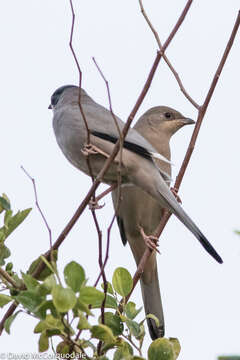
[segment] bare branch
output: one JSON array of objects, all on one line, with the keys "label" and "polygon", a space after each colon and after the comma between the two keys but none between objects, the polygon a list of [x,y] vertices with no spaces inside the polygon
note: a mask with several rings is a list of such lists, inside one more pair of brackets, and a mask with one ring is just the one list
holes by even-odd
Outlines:
[{"label": "bare branch", "polygon": [[202,122],[208,106],[213,94],[225,63],[232,46],[240,24],[240,13],[239,11],[233,29],[226,47],[218,67],[214,76],[208,92],[203,104],[200,108],[199,111],[197,122],[194,129],[190,142],[187,152],[184,159],[180,170],[175,183],[174,188],[178,190],[180,186],[186,169],[192,154],[197,138]]},{"label": "bare branch", "polygon": [[112,185],[108,187],[110,188],[108,188],[95,198],[95,202],[96,200],[97,202],[107,195],[108,194],[110,193],[118,187],[118,185],[119,184],[115,183]]},{"label": "bare branch", "polygon": [[31,181],[33,185],[35,200],[35,204],[41,216],[48,231],[49,235],[50,250],[51,248],[52,250],[52,234],[51,229],[48,223],[44,214],[43,213],[39,204],[37,193],[36,184],[35,179],[27,172],[23,166],[21,166],[21,168],[27,176]]},{"label": "bare branch", "polygon": [[[200,107],[195,101],[189,94],[184,87],[179,75],[173,66],[168,58],[165,54],[163,54],[163,58],[167,64],[169,68],[173,74],[176,80],[179,85],[180,89],[183,93],[184,95],[189,101],[196,109],[199,109]],[[142,0],[139,0],[139,3],[141,11],[146,21],[154,35],[155,38],[160,50],[162,50],[162,45],[158,34],[150,20],[146,13],[146,12],[143,6]]]},{"label": "bare branch", "polygon": [[8,272],[7,272],[0,267],[0,277],[4,278],[7,282],[11,284],[14,288],[19,289],[19,287],[15,280],[12,278],[13,277],[9,275]]}]

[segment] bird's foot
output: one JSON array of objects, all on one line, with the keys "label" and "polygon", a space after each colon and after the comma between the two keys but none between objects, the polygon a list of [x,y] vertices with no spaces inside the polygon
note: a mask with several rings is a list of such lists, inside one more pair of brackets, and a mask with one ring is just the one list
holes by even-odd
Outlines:
[{"label": "bird's foot", "polygon": [[105,202],[103,205],[99,205],[98,201],[97,201],[92,198],[91,200],[90,198],[89,205],[89,209],[92,210],[97,210],[101,209],[105,206]]},{"label": "bird's foot", "polygon": [[106,153],[94,145],[90,144],[85,144],[83,148],[82,150],[81,148],[81,152],[86,156],[100,154],[108,158],[109,156],[110,155]]},{"label": "bird's foot", "polygon": [[146,246],[151,250],[155,250],[156,251],[160,254],[159,249],[158,251],[157,247],[159,244],[158,238],[156,236],[150,235],[146,235],[142,227],[140,226],[139,225],[139,229],[142,237],[144,241]]},{"label": "bird's foot", "polygon": [[177,189],[173,187],[171,188],[170,189],[175,197],[176,197],[176,199],[181,205],[182,203],[182,201],[179,195],[178,194],[178,189]]}]

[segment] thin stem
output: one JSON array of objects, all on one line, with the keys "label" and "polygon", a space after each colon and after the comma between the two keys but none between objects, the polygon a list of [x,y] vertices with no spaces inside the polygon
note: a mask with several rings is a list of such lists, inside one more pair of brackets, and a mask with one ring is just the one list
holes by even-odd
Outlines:
[{"label": "thin stem", "polygon": [[9,272],[7,272],[0,267],[0,276],[3,278],[15,288],[18,289],[20,288],[16,282],[8,273]]},{"label": "thin stem", "polygon": [[41,216],[49,234],[49,237],[50,249],[52,249],[52,233],[51,229],[43,212],[39,204],[37,192],[35,179],[29,174],[23,166],[21,166],[21,168],[28,178],[31,180],[33,187],[34,190],[35,204]]},{"label": "thin stem", "polygon": [[[196,109],[199,109],[200,107],[197,103],[189,94],[184,87],[179,75],[173,66],[168,58],[165,54],[163,54],[163,58],[166,63],[173,74],[180,88],[184,95],[189,101]],[[139,3],[142,14],[150,28],[155,38],[160,50],[162,50],[162,45],[158,34],[150,20],[146,13],[145,9],[144,9],[142,0],[139,0]]]}]

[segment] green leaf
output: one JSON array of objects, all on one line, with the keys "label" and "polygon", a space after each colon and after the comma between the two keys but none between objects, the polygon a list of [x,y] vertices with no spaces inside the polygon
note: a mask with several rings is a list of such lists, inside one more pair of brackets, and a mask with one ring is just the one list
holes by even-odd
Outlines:
[{"label": "green leaf", "polygon": [[75,294],[72,289],[68,288],[64,288],[60,285],[56,285],[53,289],[52,292],[53,302],[56,308],[59,312],[66,312],[73,308],[75,305],[77,301]]},{"label": "green leaf", "polygon": [[129,328],[130,332],[133,336],[137,338],[139,337],[141,333],[141,329],[139,324],[135,321],[134,320],[126,319],[126,321],[125,321],[128,328]]},{"label": "green leaf", "polygon": [[[109,295],[107,295],[106,298],[105,305],[104,303],[104,308],[108,308],[117,309],[118,307],[117,302],[115,298]],[[93,303],[92,308],[101,308],[102,305],[102,301],[100,299],[96,299],[94,305]]]},{"label": "green leaf", "polygon": [[64,276],[66,284],[70,287],[71,287],[74,292],[78,292],[80,289],[85,279],[85,274],[84,270],[77,262],[73,261],[71,262],[65,266],[64,271]]},{"label": "green leaf", "polygon": [[151,360],[175,360],[175,355],[174,348],[172,344],[168,339],[164,338],[159,338],[154,341],[151,344],[148,350],[148,359]]},{"label": "green leaf", "polygon": [[77,326],[78,329],[81,330],[87,329],[91,329],[91,326],[86,317],[83,313],[82,311],[78,311],[79,322]]},{"label": "green leaf", "polygon": [[47,300],[42,303],[36,308],[35,315],[42,320],[44,320],[45,319],[47,314],[47,310],[50,310],[51,314],[56,318],[58,317],[58,313],[54,305],[52,300]]},{"label": "green leaf", "polygon": [[[35,270],[36,270],[38,266],[42,261],[41,257],[38,257],[37,259],[32,262],[27,272],[29,275],[33,274]],[[47,267],[44,268],[44,269],[37,278],[39,280],[45,280],[48,276],[52,274],[52,271]],[[52,252],[54,261],[56,262],[58,257],[58,252],[59,251],[55,250]]]},{"label": "green leaf", "polygon": [[40,333],[46,330],[50,330],[55,329],[59,330],[60,332],[64,330],[64,326],[61,320],[59,319],[54,318],[51,314],[47,315],[45,320],[41,320],[35,327],[34,329],[34,333]]},{"label": "green leaf", "polygon": [[[70,355],[72,355],[73,354],[71,350],[71,346],[67,340],[61,342],[57,345],[56,352],[58,356],[61,355],[57,358],[64,359],[73,359],[76,357]],[[65,357],[62,355],[68,355],[67,357],[65,356]]]},{"label": "green leaf", "polygon": [[83,287],[80,291],[80,295],[79,300],[86,304],[90,305],[91,303],[92,307],[96,307],[96,303],[98,308],[99,303],[103,304],[102,303],[104,299],[104,293],[103,293],[95,288],[96,287],[87,286],[85,287]]},{"label": "green leaf", "polygon": [[[181,346],[179,340],[176,338],[169,338],[169,341],[172,343],[175,354],[175,358],[176,360],[179,355],[181,350]],[[237,360],[240,360],[240,356],[239,359]]]},{"label": "green leaf", "polygon": [[10,296],[4,294],[0,294],[0,307],[2,307],[8,303],[13,300]]},{"label": "green leaf", "polygon": [[120,267],[115,270],[113,275],[112,282],[114,288],[117,293],[124,297],[128,295],[129,294],[131,290],[133,285],[133,281],[130,273],[124,268]]},{"label": "green leaf", "polygon": [[44,352],[48,350],[49,346],[49,340],[45,330],[41,334],[38,345],[38,348],[39,352]]},{"label": "green leaf", "polygon": [[[114,295],[113,289],[111,283],[109,282],[107,282],[107,293],[108,293],[112,295]],[[102,283],[101,286],[104,291],[104,283]]]},{"label": "green leaf", "polygon": [[52,264],[47,260],[45,256],[41,255],[40,258],[43,263],[45,263],[45,264],[52,274],[53,272],[54,274],[54,269],[53,264]]},{"label": "green leaf", "polygon": [[123,341],[115,352],[114,355],[113,360],[119,360],[132,359],[133,351],[133,350],[129,343],[124,341]]},{"label": "green leaf", "polygon": [[[104,324],[108,326],[112,331],[114,336],[118,336],[118,335],[122,334],[124,328],[121,320],[119,316],[114,314],[110,312],[105,312],[104,315]],[[101,315],[98,320],[99,322],[100,324],[101,322]]]},{"label": "green leaf", "polygon": [[86,313],[86,314],[90,316],[93,315],[89,308],[86,304],[79,300],[79,299],[78,297],[77,302],[74,308],[73,307],[74,316],[76,317],[78,316],[78,312],[77,311],[79,310]]},{"label": "green leaf", "polygon": [[136,305],[135,303],[130,301],[130,302],[127,303],[124,308],[126,315],[129,319],[133,320],[138,314],[142,309],[142,307],[138,309],[136,309]]},{"label": "green leaf", "polygon": [[10,262],[6,264],[6,268],[4,269],[8,272],[11,272],[13,268],[13,264],[14,263]]},{"label": "green leaf", "polygon": [[40,304],[44,301],[44,298],[39,296],[39,295],[34,292],[27,290],[26,291],[22,291],[18,294],[20,295],[15,296],[15,299],[25,307],[29,311],[34,313],[37,309]]},{"label": "green leaf", "polygon": [[30,275],[29,274],[25,274],[22,272],[21,271],[22,278],[28,290],[33,291],[34,291],[39,284],[37,280]]},{"label": "green leaf", "polygon": [[4,210],[10,210],[10,202],[8,198],[5,194],[2,194],[2,196],[0,196],[0,213]]},{"label": "green leaf", "polygon": [[5,264],[5,260],[4,259],[8,258],[11,254],[10,250],[2,243],[0,243],[0,266],[1,266]]},{"label": "green leaf", "polygon": [[108,326],[101,324],[99,325],[92,326],[91,331],[93,339],[94,338],[96,338],[102,341],[107,344],[114,344],[116,340],[113,334],[111,329]]},{"label": "green leaf", "polygon": [[0,243],[4,242],[5,238],[5,234],[4,227],[3,227],[1,228],[0,229]]},{"label": "green leaf", "polygon": [[22,311],[20,310],[18,311],[6,319],[4,323],[4,328],[7,333],[10,334],[10,328],[17,315]]},{"label": "green leaf", "polygon": [[28,215],[32,209],[31,208],[20,211],[18,212],[8,220],[8,228],[5,233],[6,237],[10,235],[24,220]]},{"label": "green leaf", "polygon": [[55,280],[55,276],[56,275],[52,274],[50,275],[44,280],[44,284],[49,291],[51,292],[54,286],[57,285],[56,278]]},{"label": "green leaf", "polygon": [[147,317],[145,318],[149,318],[154,320],[156,324],[157,327],[161,326],[160,325],[159,319],[153,314],[149,314],[145,316]]},{"label": "green leaf", "polygon": [[13,210],[12,212],[12,210],[8,210],[5,212],[4,219],[5,233],[6,235],[6,229],[8,229],[8,225],[10,220],[12,217]]}]

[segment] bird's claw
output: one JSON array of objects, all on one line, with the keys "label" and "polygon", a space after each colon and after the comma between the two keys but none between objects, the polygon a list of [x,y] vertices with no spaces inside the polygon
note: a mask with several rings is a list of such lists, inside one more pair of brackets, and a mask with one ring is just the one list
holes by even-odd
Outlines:
[{"label": "bird's claw", "polygon": [[92,198],[89,202],[89,209],[92,210],[97,210],[101,209],[105,206],[105,202],[103,205],[99,205],[98,201],[97,201],[93,199]]},{"label": "bird's claw", "polygon": [[153,251],[154,250],[160,254],[159,250],[157,248],[158,244],[159,246],[159,241],[157,237],[153,235],[146,235],[142,227],[140,226],[139,225],[140,232],[142,237],[144,241],[146,246],[151,250]]},{"label": "bird's claw", "polygon": [[178,194],[178,189],[177,189],[173,187],[171,188],[170,189],[178,202],[181,204],[182,204],[182,201],[179,195]]},{"label": "bird's claw", "polygon": [[90,144],[85,144],[83,148],[82,150],[81,148],[81,152],[86,156],[100,154],[108,158],[109,156],[109,155],[94,145]]}]

